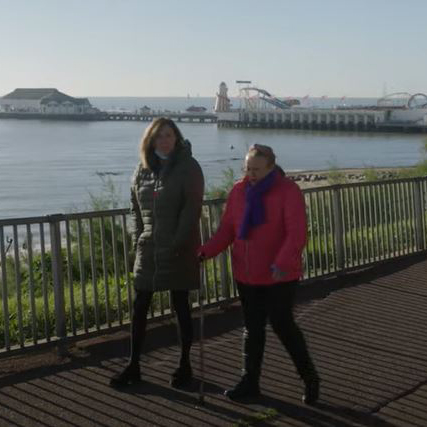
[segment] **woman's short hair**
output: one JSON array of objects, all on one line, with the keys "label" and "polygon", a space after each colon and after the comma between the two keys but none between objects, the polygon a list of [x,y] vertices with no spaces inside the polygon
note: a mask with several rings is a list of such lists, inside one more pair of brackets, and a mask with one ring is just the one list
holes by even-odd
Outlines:
[{"label": "woman's short hair", "polygon": [[153,120],[150,125],[146,128],[140,144],[140,156],[141,162],[144,168],[149,168],[149,159],[154,151],[154,143],[159,134],[159,133],[164,126],[170,127],[173,131],[175,135],[176,139],[176,144],[183,145],[184,139],[179,129],[173,120],[164,117],[160,117]]},{"label": "woman's short hair", "polygon": [[267,159],[268,166],[274,165],[275,163],[276,157],[271,147],[264,145],[259,144],[255,144],[250,147],[248,151],[247,156],[252,156],[263,157]]}]

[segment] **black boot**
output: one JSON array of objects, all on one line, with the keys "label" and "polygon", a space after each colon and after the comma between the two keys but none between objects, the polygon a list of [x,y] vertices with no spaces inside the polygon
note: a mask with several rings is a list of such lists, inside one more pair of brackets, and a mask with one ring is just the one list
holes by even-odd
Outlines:
[{"label": "black boot", "polygon": [[312,405],[316,403],[319,397],[320,381],[318,377],[310,379],[304,380],[305,384],[305,391],[302,397],[303,404],[304,403],[308,405]]},{"label": "black boot", "polygon": [[245,329],[243,335],[243,347],[242,351],[243,361],[243,374],[238,384],[231,389],[225,391],[224,395],[233,400],[238,400],[253,399],[259,397],[261,393],[260,391],[259,382],[262,361],[265,343],[265,332],[263,328],[259,329],[249,337],[249,332]]},{"label": "black boot", "polygon": [[181,348],[181,354],[179,366],[172,374],[170,382],[171,386],[175,388],[185,388],[191,385],[193,377],[190,361],[190,352],[193,339],[193,328],[189,303],[188,299],[189,295],[189,291],[172,291],[171,297],[174,309],[175,309],[178,321],[178,335]]},{"label": "black boot", "polygon": [[308,365],[303,371],[300,375],[303,381],[304,381],[305,389],[302,399],[303,403],[308,405],[312,405],[316,403],[319,397],[320,385],[320,379],[316,370],[310,358],[308,364]]},{"label": "black boot", "polygon": [[287,328],[285,329],[283,324],[279,322],[274,324],[273,327],[275,331],[287,350],[295,366],[300,377],[304,381],[305,389],[302,398],[303,404],[312,405],[318,400],[319,396],[320,380],[315,367],[308,350],[304,336],[299,328],[292,318],[291,320],[287,322]]},{"label": "black boot", "polygon": [[233,388],[225,391],[224,395],[232,400],[238,400],[251,399],[259,397],[261,393],[260,392],[259,383],[258,379],[253,378],[245,373],[242,377],[239,383]]},{"label": "black boot", "polygon": [[133,306],[133,312],[131,328],[131,352],[128,366],[120,373],[113,376],[110,381],[110,386],[118,388],[131,384],[141,382],[139,361],[140,357],[141,349],[145,336],[147,314],[152,298],[153,292],[149,291],[137,291]]},{"label": "black boot", "polygon": [[177,388],[185,388],[191,385],[193,378],[191,366],[189,361],[185,363],[181,363],[179,367],[174,371],[171,377],[170,383],[172,387]]},{"label": "black boot", "polygon": [[141,380],[139,363],[137,364],[130,364],[120,373],[113,376],[110,381],[110,386],[114,388],[118,388],[126,386],[130,384],[135,384],[140,382]]}]

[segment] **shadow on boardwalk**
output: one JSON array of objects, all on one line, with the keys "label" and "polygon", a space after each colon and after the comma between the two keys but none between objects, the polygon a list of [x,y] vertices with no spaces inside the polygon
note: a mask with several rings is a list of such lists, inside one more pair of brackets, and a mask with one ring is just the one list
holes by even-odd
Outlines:
[{"label": "shadow on boardwalk", "polygon": [[[321,398],[316,407],[306,407],[301,404],[302,385],[289,358],[273,333],[269,329],[262,379],[263,398],[250,404],[232,403],[222,395],[223,390],[237,382],[240,373],[241,317],[238,303],[225,310],[210,310],[206,318],[206,399],[204,407],[198,404],[197,380],[191,390],[180,391],[170,388],[168,382],[179,355],[175,326],[169,322],[153,323],[148,333],[143,361],[144,382],[123,391],[114,390],[108,387],[109,378],[124,367],[128,350],[127,331],[78,342],[71,346],[67,357],[59,358],[54,350],[34,351],[0,360],[0,425],[9,426],[211,426],[233,425],[286,426],[427,426],[427,274],[426,254],[373,268],[363,272],[300,287],[296,312],[298,321],[305,333],[322,379]],[[198,373],[198,347],[196,343],[192,354],[196,377]]]}]

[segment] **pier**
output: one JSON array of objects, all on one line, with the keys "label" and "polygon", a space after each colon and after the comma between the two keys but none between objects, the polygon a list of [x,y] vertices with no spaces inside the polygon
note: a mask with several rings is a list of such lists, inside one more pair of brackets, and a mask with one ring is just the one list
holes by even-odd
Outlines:
[{"label": "pier", "polygon": [[194,113],[161,111],[150,113],[112,112],[105,112],[81,114],[59,114],[37,113],[7,112],[0,112],[0,119],[39,120],[64,121],[103,121],[150,122],[157,117],[167,117],[179,123],[217,123],[219,128],[251,128],[274,129],[291,129],[341,131],[392,132],[415,133],[427,133],[427,124],[408,121],[385,121],[386,112],[370,110],[300,109],[290,110],[254,111],[241,110],[224,113]]},{"label": "pier", "polygon": [[173,120],[178,122],[197,123],[217,123],[217,115],[213,113],[204,113],[182,112],[159,111],[157,112],[144,113],[110,112],[105,112],[105,120],[133,121],[137,121],[150,122],[154,119],[160,117],[165,117]]},{"label": "pier", "polygon": [[241,128],[301,129],[308,130],[405,132],[427,133],[427,95],[420,93],[412,95],[408,93],[397,93],[388,95],[378,100],[376,106],[348,106],[340,105],[329,108],[319,107],[305,107],[300,104],[300,100],[296,99],[281,100],[271,94],[266,90],[251,86],[247,86],[240,89],[241,108],[231,108],[227,85],[222,81],[218,91],[215,105],[218,127]]},{"label": "pier", "polygon": [[[81,107],[81,100],[76,99],[74,107],[70,108],[71,102],[67,96],[65,102],[53,101],[45,105],[45,96],[34,104],[35,101],[21,99],[18,95],[30,97],[35,90],[18,90],[17,99],[9,99],[14,94],[10,94],[3,98],[0,104],[0,119],[68,121],[104,121],[149,122],[159,117],[165,117],[180,123],[217,123],[219,128],[299,129],[306,130],[384,132],[411,133],[427,133],[427,95],[423,94],[396,93],[388,95],[378,100],[376,105],[337,105],[329,107],[319,106],[306,107],[296,98],[280,99],[264,89],[249,85],[240,89],[240,108],[232,108],[226,84],[222,82],[219,87],[213,112],[207,112],[205,108],[197,107],[184,111],[154,110],[146,106],[135,110],[100,110],[88,104],[85,108]],[[60,92],[53,88],[56,98]]]},{"label": "pier", "polygon": [[239,111],[224,113],[218,113],[218,127],[237,128],[295,129],[314,130],[347,131],[365,131],[406,132],[427,133],[427,124],[420,124],[408,121],[388,121],[385,119],[386,111],[365,110],[311,109],[292,109],[294,110],[270,111],[247,111],[243,110]]},{"label": "pier", "polygon": [[193,106],[184,111],[154,110],[146,106],[142,108],[131,110],[101,110],[91,105],[87,98],[75,98],[59,91],[55,88],[19,88],[0,98],[0,119],[41,120],[64,121],[137,121],[148,122],[159,117],[166,117],[178,122],[197,123],[214,123],[218,120],[216,114],[207,112],[205,108]]},{"label": "pier", "polygon": [[164,111],[159,111],[147,113],[127,112],[115,112],[101,111],[97,113],[69,114],[59,114],[32,112],[0,112],[0,119],[40,120],[65,121],[132,121],[151,122],[154,118],[163,117],[169,118],[180,123],[217,123],[217,115],[213,113],[176,112]]}]

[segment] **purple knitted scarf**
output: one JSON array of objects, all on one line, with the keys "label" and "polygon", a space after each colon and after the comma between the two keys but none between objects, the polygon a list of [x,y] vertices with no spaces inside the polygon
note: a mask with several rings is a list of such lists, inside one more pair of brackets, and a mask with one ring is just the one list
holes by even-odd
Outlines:
[{"label": "purple knitted scarf", "polygon": [[238,237],[240,239],[246,239],[251,228],[259,225],[265,223],[265,210],[262,198],[265,193],[273,186],[276,175],[276,170],[274,170],[264,177],[264,178],[254,185],[250,185],[248,181],[245,190],[245,207],[243,220],[239,228]]}]

